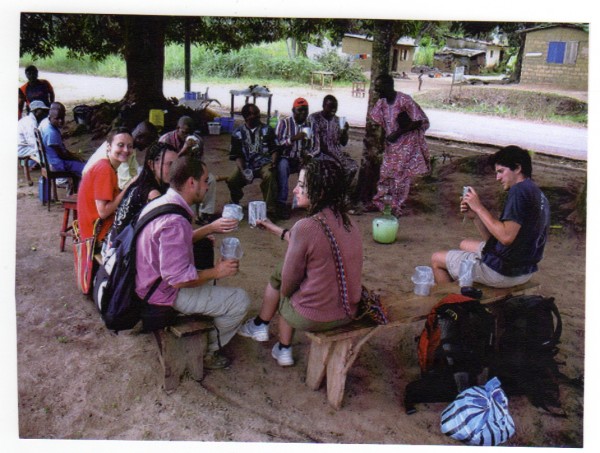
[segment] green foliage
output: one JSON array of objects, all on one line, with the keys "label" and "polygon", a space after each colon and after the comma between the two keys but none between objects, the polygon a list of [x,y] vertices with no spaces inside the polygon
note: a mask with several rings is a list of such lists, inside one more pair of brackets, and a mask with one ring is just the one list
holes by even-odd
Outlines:
[{"label": "green foliage", "polygon": [[427,92],[418,94],[414,97],[422,107],[466,112],[532,120],[538,120],[566,124],[587,124],[587,103],[563,96],[545,93],[506,88],[484,87],[468,87],[464,86],[454,90],[451,100],[448,97],[450,92],[443,90]]},{"label": "green foliage", "polygon": [[[191,50],[191,59],[192,74],[194,78],[247,79],[258,81],[265,80],[306,83],[310,81],[310,73],[316,69],[336,72],[336,80],[343,81],[366,80],[360,68],[331,51],[316,62],[305,57],[298,57],[292,60],[288,58],[285,41],[275,43],[244,47],[238,50],[222,53],[203,45],[193,46]],[[110,77],[126,77],[125,61],[117,55],[111,55],[99,62],[86,57],[79,59],[69,58],[69,51],[64,48],[57,48],[50,58],[33,59],[29,54],[23,56],[19,62],[23,66],[34,64],[40,69],[46,71],[86,74]],[[164,78],[169,79],[180,79],[184,77],[184,53],[182,45],[170,44],[165,47],[165,57]]]},{"label": "green foliage", "polygon": [[424,46],[420,44],[415,53],[413,60],[413,64],[419,66],[428,66],[432,68],[434,60],[434,55],[436,51],[436,47],[430,45]]},{"label": "green foliage", "polygon": [[317,62],[322,66],[322,70],[333,72],[335,73],[335,79],[339,80],[354,81],[365,81],[366,79],[361,69],[358,65],[355,65],[347,58],[340,57],[336,52],[332,50],[321,55],[316,58]]}]

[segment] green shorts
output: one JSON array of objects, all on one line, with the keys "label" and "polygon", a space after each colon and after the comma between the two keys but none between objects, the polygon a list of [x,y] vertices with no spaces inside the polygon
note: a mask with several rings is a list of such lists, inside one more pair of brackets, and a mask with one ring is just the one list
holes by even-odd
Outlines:
[{"label": "green shorts", "polygon": [[[287,322],[293,328],[304,331],[314,331],[312,332],[326,331],[349,323],[353,320],[349,318],[326,322],[316,321],[308,319],[299,314],[294,308],[289,297],[281,296],[279,303],[279,313]],[[270,286],[277,290],[280,290],[281,284],[281,274],[282,264],[280,263],[270,277]]]}]

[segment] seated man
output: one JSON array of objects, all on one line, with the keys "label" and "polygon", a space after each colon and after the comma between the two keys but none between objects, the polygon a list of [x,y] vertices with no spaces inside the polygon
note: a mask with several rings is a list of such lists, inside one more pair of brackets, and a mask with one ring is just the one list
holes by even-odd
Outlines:
[{"label": "seated man", "polygon": [[[243,289],[212,285],[213,280],[235,275],[239,268],[239,260],[220,260],[212,269],[196,270],[192,248],[193,241],[207,233],[207,228],[202,228],[194,231],[191,224],[183,216],[176,214],[166,214],[150,222],[138,236],[136,252],[136,293],[143,299],[158,278],[163,278],[149,300],[150,304],[169,306],[184,314],[200,314],[213,317],[216,330],[209,334],[208,352],[203,365],[210,370],[229,366],[229,360],[220,353],[220,346],[226,345],[236,333],[247,312],[250,302],[249,296]],[[173,162],[169,173],[170,187],[166,194],[150,202],[141,212],[140,219],[151,209],[166,203],[175,203],[185,208],[192,215],[191,205],[201,202],[208,188],[208,171],[206,165],[194,156],[185,154]],[[230,228],[221,232],[227,232],[237,225],[237,221]]]},{"label": "seated man", "polygon": [[[129,180],[138,174],[142,169],[145,154],[150,145],[158,139],[158,133],[156,127],[148,121],[141,121],[132,132],[133,142],[135,153],[132,153],[128,161],[121,164],[117,169],[119,189],[123,190]],[[106,140],[98,147],[85,164],[83,171],[84,175],[99,159],[107,159],[107,151],[108,143]]]},{"label": "seated man", "polygon": [[322,109],[321,111],[310,114],[308,121],[311,125],[313,133],[313,137],[309,154],[318,159],[336,160],[344,170],[347,186],[352,185],[356,174],[358,171],[358,164],[348,153],[343,151],[343,147],[347,145],[349,138],[349,125],[346,121],[343,125],[340,125],[340,118],[336,115],[338,108],[338,100],[332,95],[326,95],[323,100]]},{"label": "seated man", "polygon": [[54,171],[67,171],[73,174],[76,179],[75,187],[82,176],[83,169],[85,164],[81,157],[69,151],[64,144],[60,130],[63,127],[65,119],[65,108],[50,108],[48,117],[49,123],[46,128],[40,128],[43,142],[47,155],[49,164]]},{"label": "seated man", "polygon": [[19,120],[17,128],[18,134],[18,157],[20,158],[27,157],[34,161],[39,162],[39,159],[37,143],[34,131],[42,120],[48,115],[49,108],[41,101],[37,100],[30,103],[30,113]]},{"label": "seated man", "polygon": [[309,126],[306,120],[308,115],[309,107],[308,102],[303,98],[298,98],[293,102],[292,115],[293,116],[281,119],[277,124],[276,131],[276,141],[280,148],[280,154],[277,163],[277,179],[278,183],[277,202],[277,213],[279,218],[288,219],[290,216],[289,208],[287,204],[289,190],[288,181],[290,174],[299,172],[301,163],[304,153],[308,146],[308,136],[302,129]]},{"label": "seated man", "polygon": [[232,133],[229,159],[236,162],[236,167],[234,172],[227,180],[232,203],[238,204],[243,196],[243,187],[251,183],[256,178],[262,179],[260,186],[267,208],[269,217],[277,218],[275,201],[277,188],[277,183],[274,171],[277,158],[277,153],[274,130],[269,126],[262,123],[260,119],[260,109],[254,104],[249,103],[243,106],[241,112],[245,122]]},{"label": "seated man", "polygon": [[[165,133],[159,138],[159,142],[167,143],[174,147],[180,155],[189,151],[198,153],[200,158],[203,156],[204,146],[202,139],[194,131],[195,127],[194,120],[188,116],[181,116],[178,121],[176,128],[172,131]],[[192,208],[197,211],[198,217],[197,222],[207,224],[215,218],[217,180],[211,172],[209,175],[209,188],[201,205]]]},{"label": "seated man", "polygon": [[461,261],[465,259],[475,261],[473,268],[473,281],[492,287],[510,287],[527,282],[538,269],[537,264],[542,258],[548,232],[550,218],[549,203],[542,191],[531,179],[532,171],[531,159],[528,152],[516,146],[508,146],[491,155],[491,162],[495,169],[497,179],[508,194],[500,219],[494,218],[481,202],[475,190],[471,186],[461,200],[461,212],[472,219],[485,242],[474,239],[464,239],[460,245],[460,250],[440,251],[433,254],[432,264],[436,284],[457,280]]}]

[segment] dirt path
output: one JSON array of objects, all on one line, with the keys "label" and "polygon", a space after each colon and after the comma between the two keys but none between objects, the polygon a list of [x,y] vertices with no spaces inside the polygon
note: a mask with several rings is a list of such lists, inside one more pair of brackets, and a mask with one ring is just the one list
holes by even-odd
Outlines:
[{"label": "dirt path", "polygon": [[[201,384],[185,378],[176,392],[168,396],[160,389],[159,364],[152,336],[125,333],[115,336],[105,329],[93,304],[76,291],[69,248],[63,253],[58,252],[58,231],[63,211],[55,205],[48,214],[37,198],[37,189],[20,182],[17,189],[16,302],[19,434],[24,439],[72,439],[165,440],[225,442],[225,449],[236,446],[232,442],[251,442],[250,447],[281,448],[281,443],[298,443],[420,445],[456,445],[439,432],[439,415],[445,403],[420,405],[416,415],[406,416],[401,403],[406,383],[418,377],[414,337],[422,330],[421,323],[382,333],[365,345],[348,376],[343,408],[336,412],[327,405],[325,388],[313,392],[304,384],[308,343],[304,335],[297,332],[294,341],[295,367],[281,369],[269,355],[273,341],[258,343],[238,336],[225,348],[234,365],[225,370],[207,372]],[[364,284],[380,291],[412,291],[410,277],[416,265],[428,264],[432,251],[457,245],[462,238],[476,232],[455,213],[459,188],[466,184],[478,186],[493,199],[498,190],[492,175],[478,177],[456,169],[430,183],[420,182],[411,193],[412,215],[401,218],[397,242],[390,245],[377,244],[371,238],[371,223],[375,213],[354,218],[363,232],[364,262]],[[564,329],[558,359],[564,363],[563,370],[571,378],[584,373],[584,338],[585,236],[556,221],[539,274],[544,293],[555,297],[563,315]],[[563,407],[567,418],[554,418],[531,406],[524,397],[510,398],[510,409],[517,425],[517,433],[508,444],[514,446],[583,446],[583,390],[561,385]],[[219,284],[245,287],[252,298],[251,316],[257,313],[269,271],[282,259],[286,247],[280,240],[252,229],[244,221],[236,234],[242,242],[245,251],[240,274]],[[567,170],[551,158],[548,163],[537,161],[534,171],[541,186],[558,187],[564,192],[580,186],[585,175],[585,166]],[[227,159],[228,135],[206,137],[208,166],[217,175],[228,175],[232,167]],[[470,156],[491,150],[463,148],[431,141],[432,152],[439,157],[437,169],[458,163],[461,156]],[[360,133],[353,133],[348,150],[357,158],[362,148]],[[260,197],[257,184],[249,187],[242,204]],[[71,146],[94,148],[83,136],[71,140]],[[219,186],[218,203],[227,202],[226,187]],[[181,444],[162,444],[160,449],[181,448]],[[296,211],[288,227],[304,214]],[[89,449],[88,443],[71,448]],[[141,449],[149,444],[128,444]],[[454,157],[442,163],[442,155]]]}]

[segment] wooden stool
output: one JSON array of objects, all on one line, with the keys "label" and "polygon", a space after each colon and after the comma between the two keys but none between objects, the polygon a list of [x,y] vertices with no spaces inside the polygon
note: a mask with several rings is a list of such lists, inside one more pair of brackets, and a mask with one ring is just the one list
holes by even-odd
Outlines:
[{"label": "wooden stool", "polygon": [[203,377],[203,358],[207,351],[208,341],[208,332],[214,328],[212,318],[188,317],[183,316],[176,325],[153,331],[156,340],[164,379],[163,390],[168,393],[172,393],[177,388],[181,377],[187,368],[193,380],[200,381]]},{"label": "wooden stool", "polygon": [[72,228],[72,221],[69,225],[69,217],[71,210],[73,213],[73,221],[77,219],[77,196],[78,195],[74,194],[60,200],[62,203],[64,209],[63,220],[60,233],[60,251],[63,252],[65,248],[66,237],[73,237]]}]

